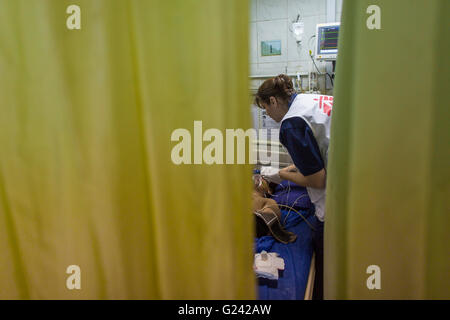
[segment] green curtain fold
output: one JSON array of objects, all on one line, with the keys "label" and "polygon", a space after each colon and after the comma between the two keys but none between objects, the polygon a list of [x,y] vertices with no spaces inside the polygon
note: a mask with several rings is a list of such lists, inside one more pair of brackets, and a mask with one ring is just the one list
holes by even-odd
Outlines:
[{"label": "green curtain fold", "polygon": [[[174,165],[171,160],[171,132],[179,127],[193,131],[193,121],[202,120],[204,128],[247,128],[251,126],[248,91],[248,2],[240,0],[153,0],[149,1],[109,0],[0,0],[0,252],[0,299],[254,299],[254,278],[252,270],[252,217],[250,211],[251,169],[246,165]],[[66,9],[71,3],[81,7],[81,30],[68,30]],[[68,290],[66,268],[72,264],[81,266],[81,290]]]},{"label": "green curtain fold", "polygon": [[[325,292],[328,299],[450,299],[450,238],[448,233],[450,224],[450,156],[448,144],[450,133],[448,100],[449,74],[449,26],[450,2],[446,0],[421,1],[417,0],[380,0],[374,1],[344,0],[339,48],[328,174],[327,197],[327,214],[325,226]],[[381,290],[368,290],[366,267],[377,264],[381,270]],[[381,10],[381,30],[369,30],[365,24],[370,14],[365,12],[369,5],[378,5]]]}]

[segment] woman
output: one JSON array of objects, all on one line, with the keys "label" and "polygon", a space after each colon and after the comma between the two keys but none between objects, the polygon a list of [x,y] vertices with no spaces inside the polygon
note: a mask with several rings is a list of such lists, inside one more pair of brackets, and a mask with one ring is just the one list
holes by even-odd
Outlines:
[{"label": "woman", "polygon": [[325,213],[326,169],[333,97],[314,94],[296,94],[291,79],[284,74],[267,80],[260,86],[256,95],[255,102],[259,107],[265,109],[268,115],[277,122],[281,121],[280,136],[280,141],[288,151],[295,165],[279,170],[279,178],[291,181],[301,186],[306,187],[311,200],[314,205],[315,215],[315,230],[313,240],[313,245],[316,256],[316,276],[313,299],[323,299],[323,225]]}]

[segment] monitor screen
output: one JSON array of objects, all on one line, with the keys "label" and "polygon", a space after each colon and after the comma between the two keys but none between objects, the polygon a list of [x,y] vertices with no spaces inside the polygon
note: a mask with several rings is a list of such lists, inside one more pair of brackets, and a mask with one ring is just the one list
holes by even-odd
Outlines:
[{"label": "monitor screen", "polygon": [[336,25],[328,25],[318,26],[317,35],[317,39],[318,43],[317,52],[318,55],[337,54],[338,50],[338,38],[339,30],[340,26],[335,24]]}]

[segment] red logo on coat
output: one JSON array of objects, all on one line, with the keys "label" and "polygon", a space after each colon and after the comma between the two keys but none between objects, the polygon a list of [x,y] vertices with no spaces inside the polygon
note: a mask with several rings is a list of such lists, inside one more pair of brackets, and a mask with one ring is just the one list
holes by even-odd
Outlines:
[{"label": "red logo on coat", "polygon": [[314,101],[319,101],[319,109],[320,109],[326,114],[330,117],[333,105],[333,97],[331,96],[326,96],[322,95],[318,98],[320,99],[314,99]]}]

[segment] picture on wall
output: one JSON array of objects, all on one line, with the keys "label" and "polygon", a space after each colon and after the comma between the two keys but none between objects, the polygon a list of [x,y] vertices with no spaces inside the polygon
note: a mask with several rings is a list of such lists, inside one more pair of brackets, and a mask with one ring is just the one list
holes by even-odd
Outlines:
[{"label": "picture on wall", "polygon": [[280,40],[276,40],[274,41],[262,41],[261,44],[261,55],[264,56],[270,56],[281,55],[281,42]]}]

